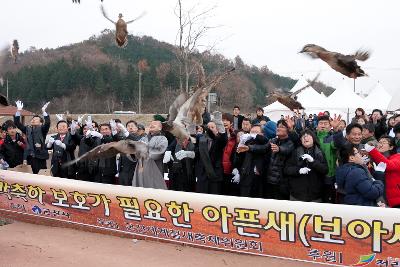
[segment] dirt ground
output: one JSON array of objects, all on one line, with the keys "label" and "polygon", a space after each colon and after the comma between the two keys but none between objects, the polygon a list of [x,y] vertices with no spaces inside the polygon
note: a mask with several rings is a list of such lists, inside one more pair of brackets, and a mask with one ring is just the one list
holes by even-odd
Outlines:
[{"label": "dirt ground", "polygon": [[143,266],[150,267],[155,266],[172,267],[187,266],[249,266],[253,267],[262,266],[286,266],[301,267],[306,266],[315,267],[324,265],[285,260],[269,257],[246,255],[210,250],[160,242],[137,240],[81,231],[70,229],[31,224],[13,221],[15,222],[0,227],[0,267],[18,267],[27,266],[31,267],[62,266],[94,266],[98,267],[107,266],[129,267],[136,266]]}]

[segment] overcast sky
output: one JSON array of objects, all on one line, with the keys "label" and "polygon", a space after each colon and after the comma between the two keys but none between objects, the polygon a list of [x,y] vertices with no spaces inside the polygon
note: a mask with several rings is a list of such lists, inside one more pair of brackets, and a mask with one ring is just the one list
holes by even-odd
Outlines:
[{"label": "overcast sky", "polygon": [[[311,79],[317,72],[321,71],[320,81],[332,86],[342,85],[344,76],[330,69],[325,63],[318,60],[312,60],[305,56],[297,53],[306,43],[315,43],[329,50],[350,54],[362,47],[372,50],[372,56],[368,61],[359,63],[371,77],[357,79],[357,90],[369,91],[378,81],[392,94],[400,89],[400,57],[397,51],[400,47],[400,24],[399,20],[400,0],[291,0],[253,0],[245,1],[223,0],[202,0],[196,10],[203,10],[215,5],[214,16],[207,21],[210,26],[223,25],[209,32],[201,43],[210,44],[222,39],[216,47],[216,51],[231,59],[239,54],[245,63],[261,67],[265,65],[274,72],[297,79],[302,75]],[[71,0],[1,0],[0,33],[0,43],[6,43],[18,38],[22,51],[33,45],[38,48],[54,48],[84,40],[106,28],[113,29],[113,25],[103,18],[99,9],[100,0],[81,0],[81,5],[73,4]],[[148,35],[160,40],[175,44],[178,22],[174,12],[177,0],[104,0],[104,5],[110,17],[116,20],[118,13],[122,12],[126,20],[136,17],[143,11],[148,12],[142,19],[128,26],[129,33],[136,35]],[[191,8],[200,1],[183,0],[184,8]],[[352,86],[352,81],[346,77],[345,82]]]}]

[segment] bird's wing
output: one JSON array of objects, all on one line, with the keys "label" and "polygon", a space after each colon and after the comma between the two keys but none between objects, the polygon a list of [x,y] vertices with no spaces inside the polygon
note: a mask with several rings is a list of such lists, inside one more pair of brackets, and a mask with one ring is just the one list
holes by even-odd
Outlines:
[{"label": "bird's wing", "polygon": [[175,120],[178,114],[179,110],[184,103],[185,103],[188,98],[188,96],[185,92],[181,92],[181,93],[174,101],[169,108],[168,119],[169,122],[171,122]]},{"label": "bird's wing", "polygon": [[147,12],[142,12],[139,16],[132,20],[126,22],[126,24],[132,23],[133,22],[143,17],[146,13]]},{"label": "bird's wing", "polygon": [[309,81],[309,83],[295,92],[289,95],[291,97],[293,97],[297,95],[304,90],[309,87],[314,85],[315,83],[318,79],[320,75],[320,73],[318,73],[312,81]]},{"label": "bird's wing", "polygon": [[367,61],[365,60],[369,59],[370,55],[371,55],[370,51],[360,49],[354,53],[353,58],[356,60],[363,61]]},{"label": "bird's wing", "polygon": [[116,24],[116,22],[115,22],[109,18],[105,10],[103,5],[102,4],[100,8],[102,13],[105,18],[114,24]]},{"label": "bird's wing", "polygon": [[109,158],[115,156],[119,153],[128,155],[133,154],[139,154],[141,157],[147,150],[147,145],[142,142],[133,141],[128,139],[122,140],[117,142],[113,142],[105,144],[100,145],[96,147],[79,157],[72,161],[66,163],[62,166],[66,167],[70,166],[82,160],[94,160],[102,158]]}]

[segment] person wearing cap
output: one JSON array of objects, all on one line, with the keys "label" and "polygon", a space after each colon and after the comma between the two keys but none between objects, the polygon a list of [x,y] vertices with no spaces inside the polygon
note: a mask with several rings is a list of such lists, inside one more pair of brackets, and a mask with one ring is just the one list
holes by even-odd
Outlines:
[{"label": "person wearing cap", "polygon": [[23,163],[24,150],[26,147],[25,141],[21,135],[16,131],[16,127],[13,121],[8,121],[3,124],[2,129],[6,134],[4,139],[4,143],[0,147],[0,160],[7,162],[10,168],[13,168]]},{"label": "person wearing cap", "polygon": [[267,122],[271,120],[266,116],[262,115],[264,114],[264,110],[260,107],[259,106],[256,110],[256,118],[252,120],[252,125],[256,124],[260,124],[262,122],[260,121],[264,121]]},{"label": "person wearing cap", "polygon": [[373,146],[376,147],[378,143],[378,142],[375,137],[375,127],[373,124],[369,123],[366,124],[362,126],[363,130],[362,131],[362,139],[361,144],[365,145],[365,144],[369,143],[368,144]]},{"label": "person wearing cap", "polygon": [[137,132],[136,134],[141,138],[145,137],[145,126],[142,124],[138,123],[137,126]]}]

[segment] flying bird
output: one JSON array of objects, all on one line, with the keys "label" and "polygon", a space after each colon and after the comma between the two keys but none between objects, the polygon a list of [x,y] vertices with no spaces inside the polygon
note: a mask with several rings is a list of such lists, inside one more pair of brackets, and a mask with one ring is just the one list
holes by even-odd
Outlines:
[{"label": "flying bird", "polygon": [[193,95],[189,97],[184,91],[178,96],[170,107],[167,121],[163,123],[163,130],[171,132],[176,137],[181,144],[190,137],[190,134],[194,134],[195,126],[203,124],[202,115],[204,113],[206,106],[208,93],[225,79],[234,69],[233,68],[218,76],[208,83],[205,83],[205,79],[203,66],[199,62],[195,62],[198,73],[198,83]]},{"label": "flying bird", "polygon": [[317,81],[320,75],[320,73],[318,73],[314,79],[308,82],[308,84],[296,91],[288,95],[285,95],[275,92],[269,95],[267,95],[267,97],[271,97],[275,99],[279,102],[287,107],[292,110],[304,109],[304,108],[301,103],[297,101],[297,95],[304,90],[309,87],[314,85]]},{"label": "flying bird", "polygon": [[346,76],[351,78],[356,79],[357,77],[368,76],[361,68],[357,63],[356,60],[361,61],[366,61],[370,56],[370,52],[361,49],[357,51],[352,55],[344,55],[340,53],[336,52],[332,52],[325,49],[317,45],[311,44],[306,44],[303,48],[299,53],[304,53],[308,54],[312,58],[319,58],[327,63],[331,68],[340,73]]},{"label": "flying bird", "polygon": [[19,47],[18,41],[17,40],[13,40],[13,43],[11,47],[10,48],[10,49],[11,56],[14,60],[15,65],[17,62]]},{"label": "flying bird", "polygon": [[128,41],[127,37],[128,33],[127,28],[127,24],[129,24],[139,19],[145,15],[145,12],[144,12],[136,18],[132,20],[126,22],[121,18],[123,17],[122,13],[119,14],[117,22],[115,22],[109,18],[102,4],[101,7],[101,11],[104,17],[111,22],[116,26],[116,34],[115,38],[116,44],[120,47],[124,47],[126,46]]},{"label": "flying bird", "polygon": [[142,142],[129,140],[130,139],[126,139],[116,142],[112,142],[100,145],[94,148],[86,153],[75,159],[64,164],[63,163],[63,167],[67,167],[72,165],[82,160],[94,160],[102,158],[108,158],[113,157],[120,153],[124,154],[132,160],[131,155],[134,154],[136,158],[147,158],[148,156],[147,144]]}]

